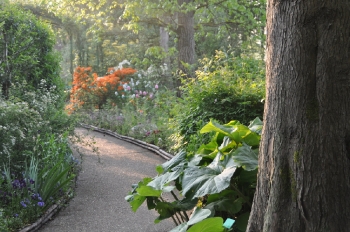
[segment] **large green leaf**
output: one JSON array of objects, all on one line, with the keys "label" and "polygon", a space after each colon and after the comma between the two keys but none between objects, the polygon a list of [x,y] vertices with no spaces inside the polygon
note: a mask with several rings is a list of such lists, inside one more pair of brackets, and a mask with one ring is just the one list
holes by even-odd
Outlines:
[{"label": "large green leaf", "polygon": [[159,222],[174,215],[176,213],[181,211],[185,211],[192,210],[196,205],[198,201],[198,199],[192,199],[184,198],[184,199],[177,201],[171,202],[159,202],[161,201],[153,202],[156,204],[155,208],[159,215],[155,222]]},{"label": "large green leaf", "polygon": [[182,151],[181,151],[171,159],[168,161],[162,164],[161,167],[162,167],[164,172],[165,172],[174,167],[178,165],[182,162],[186,161],[186,152]]},{"label": "large green leaf", "polygon": [[213,218],[208,218],[192,226],[187,232],[222,232],[224,231],[223,224],[223,219],[220,217],[215,217]]},{"label": "large green leaf", "polygon": [[[134,187],[133,191],[129,193],[129,195],[125,197],[125,200],[129,202],[133,211],[136,212],[137,210],[142,204],[146,199],[146,196],[142,196],[138,193],[139,189],[147,185],[152,179],[147,177],[148,178],[145,178],[137,184],[137,187]],[[142,194],[147,194],[144,192],[148,191],[146,189],[142,190],[141,191]]]},{"label": "large green leaf", "polygon": [[228,151],[237,147],[237,143],[229,138],[228,136],[225,136],[222,143],[218,149],[222,152]]},{"label": "large green leaf", "polygon": [[[231,178],[236,169],[235,163],[233,162],[232,157],[228,155],[224,156],[219,152],[217,156],[209,166],[205,167],[198,167],[196,166],[185,169],[182,181],[182,192],[184,196],[188,191],[194,191],[194,197],[199,197],[204,195],[217,193],[222,191],[228,187],[230,183]],[[225,159],[220,160],[222,156]]]},{"label": "large green leaf", "polygon": [[157,222],[170,217],[174,215],[178,211],[175,206],[175,205],[169,202],[158,202],[158,203],[155,208],[156,210],[159,214],[158,218],[156,219],[156,223]]},{"label": "large green leaf", "polygon": [[251,147],[245,144],[243,144],[243,145],[234,151],[232,156],[235,162],[236,162],[246,170],[249,171],[255,170],[258,166],[258,149],[253,150]]},{"label": "large green leaf", "polygon": [[207,204],[209,204],[213,202],[217,201],[223,198],[224,198],[229,195],[231,197],[236,197],[237,193],[233,190],[229,189],[222,191],[219,193],[209,195],[207,199]]},{"label": "large green leaf", "polygon": [[263,122],[258,118],[256,118],[252,121],[251,121],[250,125],[248,127],[250,130],[260,135],[261,135],[263,124]]},{"label": "large green leaf", "polygon": [[187,223],[188,225],[192,225],[197,223],[203,220],[211,215],[211,211],[207,209],[197,208],[196,208],[192,214],[189,221]]},{"label": "large green leaf", "polygon": [[216,122],[217,121],[210,120],[210,122],[205,125],[200,131],[200,133],[216,132],[222,133],[223,134],[227,136],[231,136],[229,135],[235,130],[232,126],[228,126],[222,125]]},{"label": "large green leaf", "polygon": [[140,196],[144,196],[148,197],[146,196],[160,197],[162,192],[161,190],[157,190],[149,186],[142,186],[138,188],[137,187],[137,192]]},{"label": "large green leaf", "polygon": [[183,165],[179,166],[178,166],[176,171],[172,172],[168,172],[156,177],[149,183],[148,182],[148,186],[150,186],[157,190],[160,190],[164,192],[168,192],[172,191],[175,187],[173,186],[169,186],[169,183],[174,180],[178,178],[181,174],[183,170]]},{"label": "large green leaf", "polygon": [[197,153],[205,155],[208,155],[212,153],[212,152],[217,150],[218,145],[216,141],[217,140],[212,140],[210,143],[201,145],[198,150]]},{"label": "large green leaf", "polygon": [[133,211],[134,212],[138,211],[137,210],[143,203],[146,199],[146,197],[145,196],[135,195],[130,195],[127,197],[131,196],[131,198],[129,198],[129,204],[130,204]]},{"label": "large green leaf", "polygon": [[245,136],[244,136],[242,141],[248,145],[251,146],[258,146],[260,142],[260,135],[257,134],[257,133],[249,131]]},{"label": "large green leaf", "polygon": [[234,200],[234,198],[229,196],[228,196],[224,198],[213,202],[205,206],[205,209],[209,209],[213,212],[219,211],[224,212],[226,212],[232,215],[233,215],[239,212],[242,208],[242,204],[243,200],[239,198]]},{"label": "large green leaf", "polygon": [[201,129],[200,133],[204,133],[213,132],[211,131],[217,132],[229,137],[237,143],[241,142],[244,137],[251,132],[248,127],[239,123],[222,125],[212,120]]},{"label": "large green leaf", "polygon": [[249,218],[249,214],[251,213],[248,212],[246,213],[245,213],[241,215],[236,219],[235,224],[235,229],[236,227],[239,231],[244,232],[246,231],[247,226]]}]

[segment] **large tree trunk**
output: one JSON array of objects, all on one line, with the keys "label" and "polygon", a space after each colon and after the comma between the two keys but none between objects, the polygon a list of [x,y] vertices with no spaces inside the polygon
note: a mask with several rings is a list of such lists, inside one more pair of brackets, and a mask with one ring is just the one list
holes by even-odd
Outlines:
[{"label": "large tree trunk", "polygon": [[[179,62],[179,69],[183,72],[181,73],[190,77],[194,75],[193,69],[187,66],[195,64],[195,51],[194,28],[194,11],[189,11],[183,12],[184,8],[178,12],[178,26],[177,33],[179,38],[178,40]],[[193,2],[193,0],[178,0],[179,6]]]},{"label": "large tree trunk", "polygon": [[350,230],[350,122],[350,0],[330,0],[324,1],[314,0],[286,1],[268,0],[267,29],[267,91],[262,142],[260,148],[258,181],[257,188],[247,230],[248,232],[317,231],[344,232]]}]

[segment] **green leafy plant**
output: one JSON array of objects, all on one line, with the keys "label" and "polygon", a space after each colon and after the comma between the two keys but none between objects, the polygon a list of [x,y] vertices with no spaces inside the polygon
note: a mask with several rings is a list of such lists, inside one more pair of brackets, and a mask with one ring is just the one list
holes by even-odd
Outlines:
[{"label": "green leafy plant", "polygon": [[[248,127],[236,121],[232,121],[226,124],[222,125],[212,120],[201,129],[200,133],[214,133],[210,142],[201,146],[195,154],[188,154],[182,150],[175,157],[156,168],[158,176],[151,178],[145,178],[136,185],[126,198],[130,204],[133,211],[137,210],[143,202],[147,202],[148,209],[154,209],[160,214],[155,223],[171,217],[177,226],[171,232],[188,231],[195,231],[208,221],[195,225],[207,218],[218,217],[225,218],[232,218],[236,220],[233,231],[245,231],[255,189],[258,160],[258,152],[262,123],[257,117]],[[163,199],[162,194],[171,193],[176,201],[168,202]],[[174,190],[180,191],[182,198],[176,197]],[[190,219],[186,213],[194,208]],[[217,227],[218,219],[210,219],[215,221]]]},{"label": "green leafy plant", "polygon": [[53,31],[46,23],[37,19],[34,15],[20,7],[13,4],[5,4],[0,6],[0,54],[0,82],[5,98],[9,98],[9,92],[11,83],[27,81],[33,89],[37,88],[43,76],[47,80],[48,86],[55,86],[60,93],[63,93],[63,86],[62,81],[59,76],[60,68],[58,54],[53,51],[53,47],[55,43]]},{"label": "green leafy plant", "polygon": [[0,206],[3,210],[3,217],[7,219],[4,223],[7,229],[4,231],[13,231],[35,221],[39,217],[50,207],[62,199],[66,199],[71,186],[72,181],[75,176],[75,171],[76,163],[67,144],[67,134],[57,138],[53,135],[49,135],[39,138],[36,146],[31,157],[30,162],[26,164],[22,172],[16,172],[7,164],[3,169],[3,176],[0,177]]},{"label": "green leafy plant", "polygon": [[[221,123],[226,122],[234,118],[245,124],[249,123],[251,119],[257,117],[262,118],[264,105],[263,101],[265,89],[264,73],[265,68],[262,60],[249,57],[235,57],[233,54],[217,51],[216,55],[211,58],[206,58],[201,60],[202,66],[196,72],[196,78],[192,79],[185,79],[181,88],[183,93],[183,100],[179,102],[177,109],[178,113],[173,120],[174,134],[170,137],[174,142],[173,150],[186,149],[187,144],[196,144],[191,139],[198,139],[197,133],[204,124],[208,123],[210,119],[214,119]],[[209,141],[209,135],[200,137],[203,142]],[[187,148],[187,152],[195,151]],[[191,138],[192,134],[196,136]]]}]

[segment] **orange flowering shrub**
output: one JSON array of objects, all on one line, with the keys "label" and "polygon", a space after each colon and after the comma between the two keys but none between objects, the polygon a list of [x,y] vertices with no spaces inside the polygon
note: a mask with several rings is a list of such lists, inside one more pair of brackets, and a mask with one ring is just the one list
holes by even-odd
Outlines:
[{"label": "orange flowering shrub", "polygon": [[97,73],[92,73],[91,67],[76,67],[73,77],[73,85],[70,96],[70,104],[66,108],[70,114],[71,113],[80,108],[84,107],[89,107],[93,106],[96,108],[101,108],[107,101],[109,98],[112,102],[112,106],[117,104],[115,96],[115,91],[123,91],[123,85],[127,83],[125,80],[127,76],[134,74],[137,70],[130,68],[124,68],[115,70],[114,68],[108,68],[108,75],[102,77],[98,77]]}]

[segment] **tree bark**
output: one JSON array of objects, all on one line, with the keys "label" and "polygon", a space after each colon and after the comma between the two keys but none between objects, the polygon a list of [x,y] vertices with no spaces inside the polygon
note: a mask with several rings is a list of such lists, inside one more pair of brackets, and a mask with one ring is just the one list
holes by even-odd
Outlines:
[{"label": "tree bark", "polygon": [[247,230],[249,232],[311,231],[317,232],[330,231],[349,231],[350,225],[350,123],[350,4],[349,0],[329,0],[325,1],[313,0],[268,0],[267,11],[267,89],[262,141],[260,146],[258,183]]},{"label": "tree bark", "polygon": [[163,65],[165,65],[167,69],[165,70],[164,77],[164,81],[163,81],[168,88],[173,89],[174,87],[173,81],[171,73],[171,65],[170,56],[168,55],[169,47],[169,32],[164,27],[160,27],[160,47],[162,48],[166,55],[164,59],[163,60]]},{"label": "tree bark", "polygon": [[186,7],[180,7],[184,4],[187,4],[193,2],[193,0],[177,0],[181,10],[178,13],[178,25],[177,32],[178,36],[179,68],[183,74],[189,77],[194,76],[193,68],[186,66],[195,64],[195,51],[194,28],[194,16],[195,12],[193,11],[184,10]]}]

